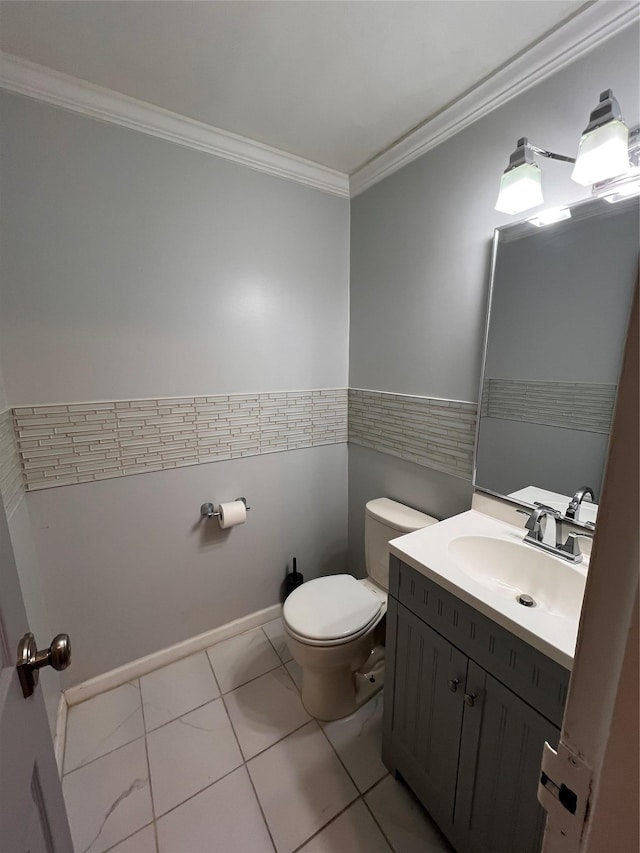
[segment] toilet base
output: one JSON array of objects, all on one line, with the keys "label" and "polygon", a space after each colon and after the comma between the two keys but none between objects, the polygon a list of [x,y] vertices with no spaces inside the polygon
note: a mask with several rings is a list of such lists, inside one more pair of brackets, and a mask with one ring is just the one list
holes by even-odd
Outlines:
[{"label": "toilet base", "polygon": [[303,668],[302,679],[302,702],[308,713],[315,718],[324,721],[340,719],[353,713],[384,686],[384,647],[378,646],[371,650],[364,663],[355,672],[348,667],[325,672]]}]

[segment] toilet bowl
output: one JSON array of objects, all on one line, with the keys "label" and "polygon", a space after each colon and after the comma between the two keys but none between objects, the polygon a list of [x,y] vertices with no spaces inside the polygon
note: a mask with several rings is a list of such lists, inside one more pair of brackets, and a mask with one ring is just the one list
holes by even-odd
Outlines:
[{"label": "toilet bowl", "polygon": [[435,523],[436,519],[386,498],[380,498],[367,503],[365,511],[365,559],[368,577],[361,581],[346,573],[312,580],[297,588],[285,601],[282,618],[287,643],[292,656],[302,668],[302,700],[308,713],[320,720],[338,719],[352,713],[384,685],[384,618],[386,614],[388,581],[388,543],[390,539]]}]

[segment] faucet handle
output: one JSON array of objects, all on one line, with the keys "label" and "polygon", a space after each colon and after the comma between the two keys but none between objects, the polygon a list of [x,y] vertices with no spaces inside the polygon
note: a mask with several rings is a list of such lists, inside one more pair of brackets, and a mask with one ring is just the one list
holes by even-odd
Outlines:
[{"label": "faucet handle", "polygon": [[575,562],[581,562],[583,556],[579,546],[578,539],[580,536],[589,539],[594,539],[592,534],[577,532],[570,532],[565,542],[562,546],[561,550],[572,557]]},{"label": "faucet handle", "polygon": [[545,511],[548,514],[552,516],[557,517],[561,515],[559,511],[541,502],[534,502],[534,506]]}]

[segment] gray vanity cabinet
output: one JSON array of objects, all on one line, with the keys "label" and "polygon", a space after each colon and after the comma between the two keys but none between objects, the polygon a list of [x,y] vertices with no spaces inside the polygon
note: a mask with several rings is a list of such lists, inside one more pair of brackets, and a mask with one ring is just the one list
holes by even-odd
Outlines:
[{"label": "gray vanity cabinet", "polygon": [[544,740],[556,746],[570,673],[392,556],[388,607],[383,746],[383,760],[390,771],[400,773],[460,853],[537,853],[541,847],[545,813],[535,797]]},{"label": "gray vanity cabinet", "polygon": [[556,748],[560,730],[470,660],[465,689],[477,697],[473,707],[466,707],[462,732],[454,822],[457,836],[466,843],[462,849],[482,853],[537,853],[541,848],[546,814],[537,801],[536,793],[543,747],[545,739]]},{"label": "gray vanity cabinet", "polygon": [[[423,801],[438,804],[438,815],[450,817],[453,813],[456,787],[458,756],[463,715],[462,693],[460,687],[464,683],[467,666],[467,658],[407,609],[399,605],[401,615],[393,621],[397,624],[396,689],[393,701],[393,721],[394,748],[402,757],[401,765],[406,769],[410,766],[419,789],[415,791]],[[395,614],[393,604],[387,618]]]}]

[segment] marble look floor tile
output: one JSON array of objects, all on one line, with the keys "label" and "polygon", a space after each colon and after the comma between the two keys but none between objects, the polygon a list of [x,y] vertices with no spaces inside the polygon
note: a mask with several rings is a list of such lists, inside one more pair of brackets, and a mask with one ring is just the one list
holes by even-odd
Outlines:
[{"label": "marble look floor tile", "polygon": [[302,667],[295,660],[291,660],[284,665],[300,691],[302,690]]},{"label": "marble look floor tile", "polygon": [[381,758],[382,740],[382,719],[383,693],[379,692],[353,714],[339,720],[321,723],[322,728],[338,753],[347,770],[361,792],[365,791],[383,777],[387,772]]},{"label": "marble look floor tile", "polygon": [[262,626],[263,629],[281,660],[285,663],[292,660],[292,656],[290,652],[286,641],[286,637],[282,623],[282,619],[278,618]]},{"label": "marble look floor tile", "polygon": [[139,687],[137,681],[123,685],[70,708],[68,712],[64,766],[64,772],[67,773],[143,735],[144,731]]},{"label": "marble look floor tile", "polygon": [[63,781],[63,790],[76,853],[100,853],[150,823],[153,819],[144,739],[138,739],[64,776]]},{"label": "marble look floor tile", "polygon": [[394,850],[404,853],[455,853],[434,822],[409,789],[402,783],[389,776],[365,796],[365,800]]},{"label": "marble look floor tile", "polygon": [[157,824],[159,853],[273,853],[273,847],[245,768],[241,767],[158,820]]},{"label": "marble look floor tile", "polygon": [[367,808],[362,801],[358,800],[330,824],[300,849],[300,853],[391,853],[391,849]]},{"label": "marble look floor tile", "polygon": [[146,730],[150,731],[190,711],[215,699],[220,695],[206,653],[201,652],[171,664],[142,677],[140,683]]},{"label": "marble look floor tile", "polygon": [[107,853],[157,853],[155,830],[153,824],[151,824],[110,849]]},{"label": "marble look floor tile", "polygon": [[247,765],[278,852],[289,853],[302,844],[357,797],[357,791],[315,721],[313,721],[250,761]]},{"label": "marble look floor tile", "polygon": [[261,628],[257,628],[217,644],[206,650],[212,664],[221,692],[226,693],[280,665],[280,660]]},{"label": "marble look floor tile", "polygon": [[282,666],[225,695],[226,705],[245,759],[249,759],[278,741],[311,719],[302,705],[299,693],[287,671]]},{"label": "marble look floor tile", "polygon": [[239,749],[222,700],[218,699],[148,734],[147,740],[155,814],[160,815],[187,799],[242,764],[242,756]]}]

